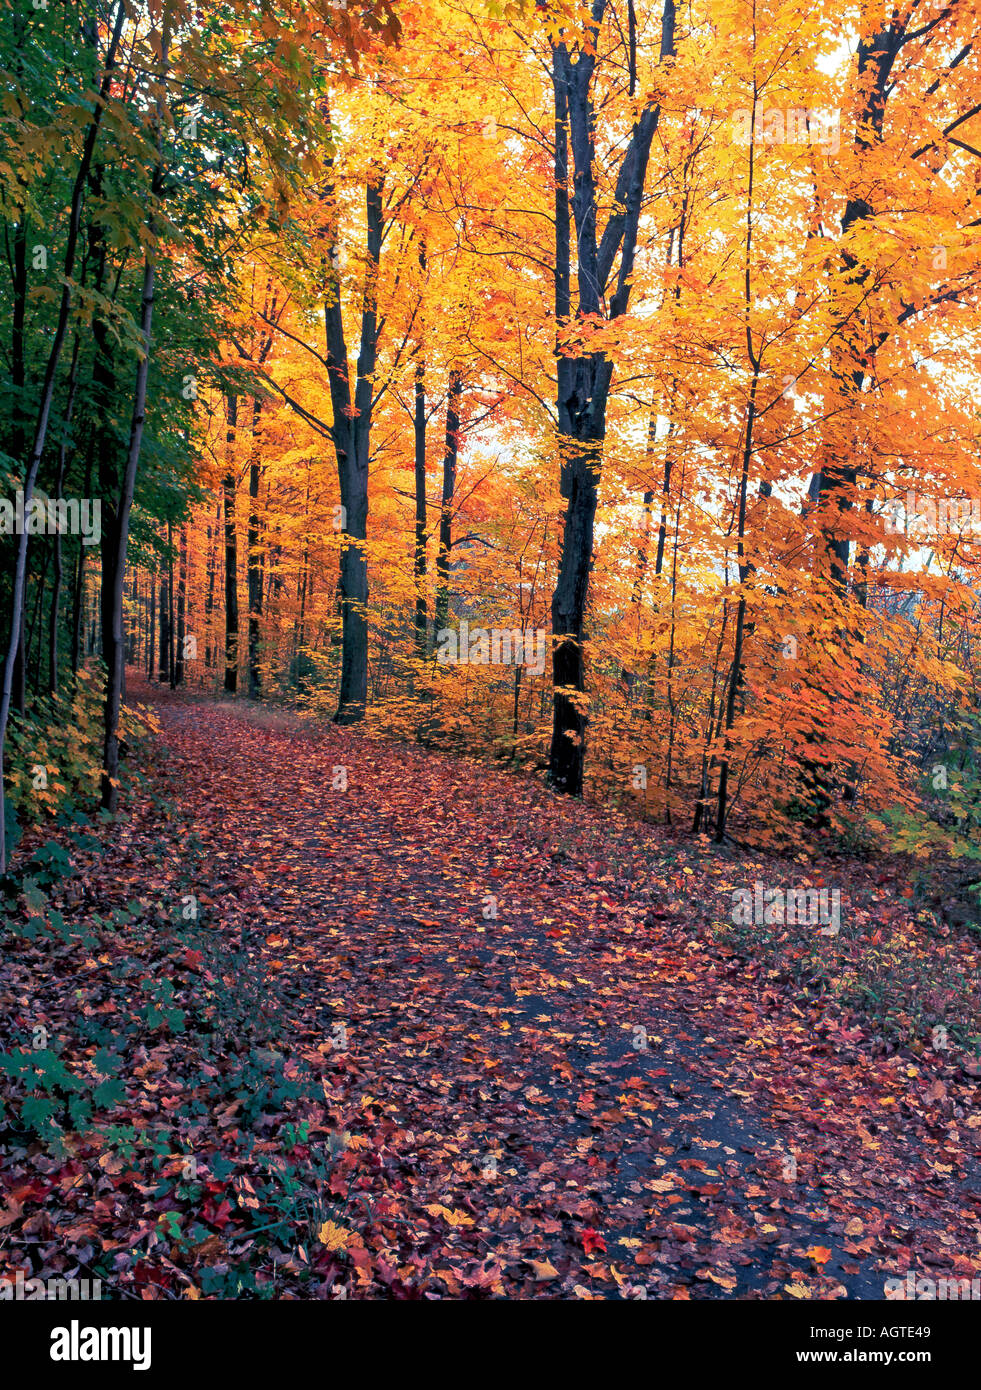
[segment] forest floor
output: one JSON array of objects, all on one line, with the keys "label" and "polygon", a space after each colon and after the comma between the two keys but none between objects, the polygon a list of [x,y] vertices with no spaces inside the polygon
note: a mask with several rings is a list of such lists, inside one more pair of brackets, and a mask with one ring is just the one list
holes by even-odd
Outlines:
[{"label": "forest floor", "polygon": [[[884,1044],[853,1010],[713,929],[731,916],[733,887],[822,881],[819,865],[754,859],[553,796],[532,779],[249,705],[153,694],[161,729],[141,791],[96,852],[83,836],[72,876],[48,891],[65,931],[18,934],[0,965],[0,1019],[16,1043],[40,1025],[66,1067],[97,1085],[94,1110],[75,1115],[69,1083],[40,1084],[62,1139],[41,1141],[12,1110],[0,1135],[0,1266],[41,1275],[100,1273],[106,1297],[208,1296],[883,1299],[887,1279],[981,1276],[981,1081],[958,1050]],[[857,903],[842,941],[911,906],[858,862],[833,870]],[[7,1079],[8,1097],[30,1081]]]}]

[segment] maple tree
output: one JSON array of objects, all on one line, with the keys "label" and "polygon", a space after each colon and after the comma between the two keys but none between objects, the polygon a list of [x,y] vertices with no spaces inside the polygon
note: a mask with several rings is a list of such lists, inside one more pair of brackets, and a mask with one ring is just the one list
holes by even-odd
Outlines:
[{"label": "maple tree", "polygon": [[[771,1224],[779,1123],[800,1124],[798,1152],[902,1167],[901,1111],[954,1177],[937,1207],[967,1253],[978,1046],[976,933],[981,916],[981,423],[975,398],[981,348],[981,117],[976,0],[800,6],[785,0],[349,0],[12,1],[0,17],[0,194],[5,220],[0,296],[0,598],[4,615],[0,742],[0,876],[15,946],[0,998],[18,1011],[36,971],[46,1017],[70,1042],[4,1052],[17,1176],[0,1223],[24,1236],[25,1206],[55,1190],[30,1170],[24,1135],[52,1145],[106,1111],[108,1199],[85,1185],[64,1204],[79,1242],[132,1293],[351,1292],[353,1296],[628,1296],[647,1270],[653,1296],[835,1297],[908,1272],[883,1210],[836,1189],[830,1233],[802,1199]],[[141,1218],[119,1139],[150,1076],[180,1105],[200,1090],[215,1112],[144,1146],[173,1180],[172,1204]],[[816,894],[843,880],[853,909],[839,940],[787,916],[783,889],[743,923],[726,895],[796,878]],[[750,1121],[721,1105],[696,1152],[681,1144],[714,1088],[753,1099],[760,1128],[752,1177],[731,1168]],[[121,962],[104,989],[119,1019],[117,1047],[87,995],[78,1035],[63,1025],[76,972],[111,968],[119,928]],[[442,1038],[413,1016],[405,1076],[372,1019],[411,1016],[416,989],[451,1019]],[[324,1044],[320,1003],[343,977],[359,986],[330,1024],[370,1029],[375,1049]],[[669,1040],[656,1067],[627,1065],[607,1038],[638,1027]],[[440,1096],[430,1143],[404,1123],[431,1080]],[[488,1083],[496,1109],[487,1129],[449,1090]],[[803,1047],[816,1073],[798,1107],[786,1047]],[[822,1086],[852,1108],[821,1149]],[[197,1183],[178,1161],[192,1129],[209,1154]],[[558,1175],[599,1178],[606,1197],[563,1196]],[[157,1234],[140,1256],[123,1254],[127,1230],[146,1219]],[[277,1197],[272,1153],[301,1187],[303,1202]],[[378,1204],[375,1226],[351,1215],[363,1192]],[[284,1233],[309,1225],[302,1259]]]}]

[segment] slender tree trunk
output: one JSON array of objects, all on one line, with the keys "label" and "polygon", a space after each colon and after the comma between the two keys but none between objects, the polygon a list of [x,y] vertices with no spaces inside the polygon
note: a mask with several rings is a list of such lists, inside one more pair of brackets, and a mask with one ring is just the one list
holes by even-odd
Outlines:
[{"label": "slender tree trunk", "polygon": [[[110,648],[105,654],[108,673],[104,722],[104,768],[102,786],[102,806],[112,812],[118,806],[119,718],[124,684],[123,595],[130,516],[144,427],[154,294],[154,265],[147,254],[144,265],[140,329],[144,344],[144,352],[138,364],[126,464],[116,513],[115,540],[116,547],[111,612]],[[165,4],[163,50],[166,56],[167,38],[167,8]],[[154,179],[154,194],[159,192],[160,166],[159,161]]]},{"label": "slender tree trunk", "polygon": [[716,704],[719,673],[729,614],[729,605],[727,597],[723,605],[719,637],[713,662],[705,745],[702,752],[700,772],[699,792],[695,808],[691,833],[699,834],[708,815],[708,808],[710,777],[716,759],[709,752],[716,723]]},{"label": "slender tree trunk", "polygon": [[159,653],[158,680],[160,684],[169,683],[169,670],[168,665],[170,648],[169,635],[170,616],[167,606],[167,592],[166,573],[164,570],[160,575],[159,588]]},{"label": "slender tree trunk", "polygon": [[262,402],[256,397],[253,402],[252,437],[252,454],[249,477],[248,564],[248,674],[250,698],[258,698],[261,692],[261,683],[259,663],[260,621],[262,613],[263,587],[263,568],[260,547],[260,524],[258,512],[258,502],[261,473],[258,430]]},{"label": "slender tree trunk", "polygon": [[42,654],[45,645],[42,632],[43,623],[42,614],[45,588],[50,557],[50,551],[46,549],[38,581],[33,612],[24,648],[25,662],[32,649],[34,650],[34,667],[30,685],[35,694],[40,690],[40,673]]},{"label": "slender tree trunk", "polygon": [[79,542],[78,553],[74,579],[73,606],[71,644],[71,665],[73,676],[78,672],[81,656],[83,632],[83,618],[85,547]]},{"label": "slender tree trunk", "polygon": [[147,643],[146,650],[146,675],[148,680],[152,680],[156,632],[156,590],[153,575],[147,574],[149,592],[148,613]]},{"label": "slender tree trunk", "polygon": [[170,616],[168,662],[169,684],[171,689],[175,690],[177,685],[176,664],[176,617],[174,571],[174,555],[172,529],[172,523],[168,519],[167,528],[167,545],[168,549],[167,562],[168,608]]},{"label": "slender tree trunk", "polygon": [[415,514],[414,557],[415,606],[414,632],[416,656],[421,660],[426,658],[428,635],[428,606],[426,592],[427,546],[426,473],[426,422],[425,365],[420,359],[416,364],[414,382],[414,458]]},{"label": "slender tree trunk", "polygon": [[449,571],[452,546],[452,520],[460,437],[460,402],[463,386],[461,374],[453,369],[450,373],[448,386],[438,551],[436,564],[437,586],[434,620],[434,630],[436,635],[446,627],[449,608]]},{"label": "slender tree trunk", "polygon": [[27,668],[26,633],[26,613],[28,601],[30,572],[30,558],[25,554],[25,562],[23,576],[23,589],[18,621],[17,649],[14,658],[14,667],[11,696],[14,709],[22,715],[26,712]]},{"label": "slender tree trunk", "polygon": [[749,469],[753,451],[753,436],[759,375],[758,361],[754,359],[754,370],[748,406],[740,481],[738,523],[738,555],[740,591],[737,607],[732,663],[729,678],[725,712],[726,744],[722,755],[718,788],[715,839],[720,844],[724,839],[727,811],[727,801],[730,766],[728,735],[734,724],[737,693],[742,683],[747,604],[745,586],[748,571],[745,561],[744,545]]},{"label": "slender tree trunk", "polygon": [[134,568],[131,572],[130,591],[130,598],[131,616],[128,621],[124,618],[125,642],[125,658],[124,665],[129,666],[136,661],[140,629],[140,617],[138,604],[139,598],[139,574]]},{"label": "slender tree trunk", "polygon": [[308,549],[305,543],[302,555],[300,572],[297,583],[298,621],[294,634],[294,646],[293,661],[294,681],[298,688],[303,689],[306,683],[304,650],[306,639],[305,623],[306,617],[306,605],[309,573],[308,566]]},{"label": "slender tree trunk", "polygon": [[186,526],[182,524],[180,533],[179,570],[177,596],[177,638],[175,658],[175,678],[177,687],[183,685],[185,681],[186,615],[187,603],[187,567],[188,555]]},{"label": "slender tree trunk", "polygon": [[213,618],[216,575],[218,563],[217,553],[221,519],[222,502],[220,498],[216,503],[214,529],[209,525],[207,529],[208,554],[207,563],[207,587],[205,601],[206,650],[205,657],[206,668],[214,667],[216,661],[215,646],[213,639]]},{"label": "slender tree trunk", "polygon": [[228,464],[223,484],[225,556],[225,659],[224,690],[229,693],[236,693],[238,674],[238,635],[239,631],[238,596],[236,508],[236,484],[234,450],[236,436],[238,399],[230,394],[227,398],[227,431],[226,436]]}]

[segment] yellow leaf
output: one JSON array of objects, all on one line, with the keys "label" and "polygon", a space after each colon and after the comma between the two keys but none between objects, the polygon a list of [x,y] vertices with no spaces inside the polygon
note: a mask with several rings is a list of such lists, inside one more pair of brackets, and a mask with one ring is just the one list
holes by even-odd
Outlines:
[{"label": "yellow leaf", "polygon": [[325,1221],[318,1231],[318,1240],[329,1250],[344,1249],[350,1238],[351,1233],[345,1228],[336,1225],[330,1221]]},{"label": "yellow leaf", "polygon": [[434,1216],[442,1216],[450,1226],[474,1226],[474,1219],[464,1212],[459,1210],[452,1210],[440,1204],[429,1204],[424,1209]]}]

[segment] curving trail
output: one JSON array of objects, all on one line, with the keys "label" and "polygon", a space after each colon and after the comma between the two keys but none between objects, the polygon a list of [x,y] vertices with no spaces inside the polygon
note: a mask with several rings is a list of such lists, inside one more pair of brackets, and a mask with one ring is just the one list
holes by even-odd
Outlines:
[{"label": "curving trail", "polygon": [[926,1069],[862,1051],[848,1034],[837,1037],[816,1005],[782,995],[699,931],[719,909],[718,863],[690,868],[682,851],[616,815],[561,802],[527,780],[328,726],[309,731],[271,727],[242,707],[160,699],[167,777],[204,844],[210,924],[247,951],[287,1057],[321,1060],[324,1084],[323,1126],[310,1136],[335,1157],[330,1190],[345,1229],[357,1231],[351,1295],[507,1296],[883,1298],[884,1280],[906,1272],[979,1273],[978,1128],[966,1128],[976,1081],[948,1082],[948,1107],[925,1105]]}]

